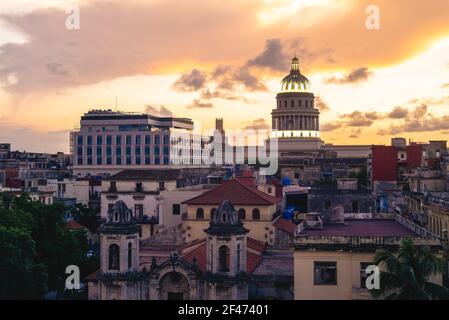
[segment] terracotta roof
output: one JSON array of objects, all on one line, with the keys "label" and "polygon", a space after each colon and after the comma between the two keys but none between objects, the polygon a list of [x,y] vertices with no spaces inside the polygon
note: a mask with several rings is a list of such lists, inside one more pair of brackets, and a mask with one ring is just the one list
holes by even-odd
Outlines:
[{"label": "terracotta roof", "polygon": [[[249,248],[257,251],[261,254],[257,254],[247,251],[247,273],[250,274],[255,270],[262,260],[262,254],[266,247],[266,245],[261,242],[251,238],[247,236],[247,248]],[[200,269],[204,272],[207,267],[207,260],[206,243],[205,241],[196,248],[182,255],[182,258],[186,260],[191,263],[193,262],[193,258],[196,258],[197,263]]]},{"label": "terracotta roof", "polygon": [[266,249],[267,245],[268,244],[257,240],[250,237],[247,237],[247,247],[254,250],[258,251],[261,253]]},{"label": "terracotta roof", "polygon": [[276,198],[254,188],[247,186],[236,179],[233,179],[225,182],[211,190],[205,192],[198,196],[183,202],[185,204],[197,205],[214,204],[218,205],[219,204],[226,200],[230,201],[234,205],[271,205],[275,204],[281,200],[280,198]]},{"label": "terracotta roof", "polygon": [[286,232],[291,235],[293,235],[296,228],[296,226],[293,222],[282,217],[281,217],[277,219],[273,225],[275,227]]},{"label": "terracotta roof", "polygon": [[87,228],[80,224],[75,221],[71,220],[72,221],[67,222],[65,226],[66,229],[71,230],[78,230],[85,229]]},{"label": "terracotta roof", "polygon": [[93,281],[97,281],[97,277],[101,270],[99,268],[98,270],[90,274],[85,278],[87,282]]}]

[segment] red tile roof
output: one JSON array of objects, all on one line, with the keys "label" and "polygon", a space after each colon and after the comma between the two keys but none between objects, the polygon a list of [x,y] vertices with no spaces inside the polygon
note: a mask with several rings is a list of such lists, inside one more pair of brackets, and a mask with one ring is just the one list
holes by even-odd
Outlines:
[{"label": "red tile roof", "polygon": [[[261,242],[251,238],[247,236],[247,248],[253,249],[261,254],[258,254],[247,251],[247,268],[246,273],[250,274],[256,269],[263,259],[261,255],[267,246]],[[206,242],[204,238],[203,240],[204,242],[194,249],[182,255],[182,258],[192,263],[194,258],[196,258],[196,261],[199,267],[203,272],[206,271],[207,265],[207,261]]]},{"label": "red tile roof", "polygon": [[249,237],[247,237],[247,247],[251,249],[255,250],[261,253],[266,249],[267,245],[268,244]]},{"label": "red tile roof", "polygon": [[98,270],[92,273],[87,276],[86,277],[86,281],[97,281],[97,277],[101,270],[99,268]]},{"label": "red tile roof", "polygon": [[72,221],[67,222],[65,226],[66,229],[71,230],[77,230],[86,229],[86,227],[84,227],[84,226],[80,224],[75,221],[72,220]]},{"label": "red tile roof", "polygon": [[293,235],[296,228],[296,225],[291,221],[281,217],[277,219],[273,225],[275,227],[286,232],[291,235]]},{"label": "red tile roof", "polygon": [[199,205],[213,204],[217,205],[226,200],[230,201],[234,205],[272,205],[277,203],[282,199],[274,197],[256,189],[248,186],[236,179],[232,179],[224,182],[220,185],[198,196],[183,202],[184,204]]}]

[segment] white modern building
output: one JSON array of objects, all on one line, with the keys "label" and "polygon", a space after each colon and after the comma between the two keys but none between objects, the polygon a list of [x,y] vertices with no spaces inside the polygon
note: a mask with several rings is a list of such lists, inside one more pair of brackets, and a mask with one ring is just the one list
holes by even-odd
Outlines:
[{"label": "white modern building", "polygon": [[[143,113],[130,113],[108,110],[92,110],[81,116],[80,127],[71,132],[70,141],[74,175],[79,176],[92,175],[109,176],[125,169],[145,169],[165,166],[176,167],[171,160],[170,151],[174,145],[182,144],[186,149],[200,149],[207,145],[209,138],[193,134],[193,120],[186,118],[158,117]],[[188,164],[183,163],[183,165],[202,165],[197,160],[201,158],[201,153],[193,153]]]}]

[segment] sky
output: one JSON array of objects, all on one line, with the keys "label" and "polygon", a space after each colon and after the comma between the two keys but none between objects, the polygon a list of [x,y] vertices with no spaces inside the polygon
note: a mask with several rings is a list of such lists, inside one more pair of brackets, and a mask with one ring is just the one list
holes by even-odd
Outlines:
[{"label": "sky", "polygon": [[[225,1],[203,0],[190,1],[176,0],[0,0],[0,142],[11,142],[13,149],[41,152],[69,151],[69,133],[79,122],[81,115],[91,109],[109,108],[133,112],[149,112],[153,114],[192,118],[204,128],[212,128],[216,117],[224,118],[225,129],[269,129],[276,96],[281,79],[288,74],[290,61],[295,54],[299,58],[301,72],[310,79],[320,113],[321,137],[328,144],[389,144],[391,137],[398,136],[412,141],[445,140],[449,138],[449,0],[271,0]],[[67,21],[74,23],[74,13],[79,12],[79,29],[67,28]],[[378,28],[367,28],[367,24],[377,17]]]}]

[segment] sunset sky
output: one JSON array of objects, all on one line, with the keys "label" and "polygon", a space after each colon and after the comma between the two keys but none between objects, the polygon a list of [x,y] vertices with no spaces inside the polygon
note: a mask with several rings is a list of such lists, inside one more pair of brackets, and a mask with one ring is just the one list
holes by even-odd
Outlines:
[{"label": "sunset sky", "polygon": [[[269,128],[279,82],[289,71],[289,63],[295,52],[300,61],[301,72],[309,78],[321,112],[321,136],[325,142],[336,144],[389,144],[391,136],[399,136],[416,141],[449,139],[449,0],[253,0],[247,1],[115,0],[111,1],[93,0],[66,1],[62,0],[0,0],[0,142],[11,142],[13,149],[44,152],[69,151],[69,132],[79,121],[81,115],[90,109],[115,107],[117,97],[119,110],[188,117],[201,122],[204,128],[213,127],[215,117],[223,117],[226,128]],[[380,9],[380,30],[368,30],[365,25],[367,5],[377,5]],[[78,5],[80,10],[80,30],[68,30],[65,23],[70,5]]]}]

